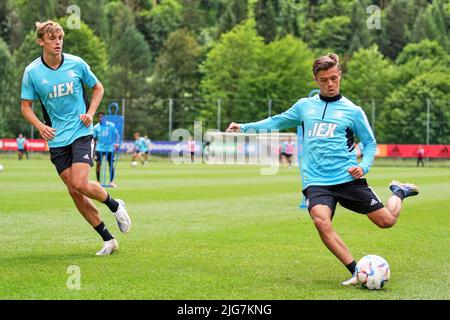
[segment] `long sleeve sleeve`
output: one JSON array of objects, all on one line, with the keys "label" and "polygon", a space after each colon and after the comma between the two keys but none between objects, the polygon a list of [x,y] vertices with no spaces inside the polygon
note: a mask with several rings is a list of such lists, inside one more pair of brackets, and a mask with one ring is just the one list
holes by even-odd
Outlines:
[{"label": "long sleeve sleeve", "polygon": [[364,151],[363,158],[359,165],[364,171],[364,173],[368,173],[373,162],[376,154],[377,145],[376,140],[370,125],[366,116],[363,110],[360,107],[355,116],[355,134],[358,136],[364,147]]},{"label": "long sleeve sleeve", "polygon": [[244,132],[252,131],[259,132],[263,130],[271,131],[274,130],[281,130],[299,126],[301,122],[301,118],[299,112],[299,106],[296,102],[291,108],[284,112],[278,115],[271,117],[269,117],[263,120],[256,122],[241,124],[241,130]]}]

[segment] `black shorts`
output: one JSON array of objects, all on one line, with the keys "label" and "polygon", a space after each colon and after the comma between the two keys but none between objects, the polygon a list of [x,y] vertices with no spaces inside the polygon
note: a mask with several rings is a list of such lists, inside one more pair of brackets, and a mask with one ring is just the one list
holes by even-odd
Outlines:
[{"label": "black shorts", "polygon": [[74,163],[88,163],[92,168],[93,164],[93,151],[94,143],[91,135],[87,135],[89,136],[84,136],[77,139],[71,144],[63,147],[50,148],[50,153],[51,161],[55,166],[57,170],[58,174],[60,174]]},{"label": "black shorts", "polygon": [[145,151],[141,151],[137,150],[133,153],[137,155],[140,154],[149,154],[149,151],[148,150],[144,152]]},{"label": "black shorts", "polygon": [[96,151],[95,154],[95,160],[100,163],[103,161],[103,157],[104,159],[105,157],[109,164],[110,163],[113,161],[114,161],[114,152],[104,152]]},{"label": "black shorts", "polygon": [[327,205],[332,210],[332,216],[334,216],[337,203],[338,203],[347,209],[358,213],[365,214],[375,211],[384,207],[381,201],[378,197],[368,185],[366,179],[363,178],[345,183],[331,186],[310,186],[302,191],[306,198],[306,202],[309,212],[316,205]]}]

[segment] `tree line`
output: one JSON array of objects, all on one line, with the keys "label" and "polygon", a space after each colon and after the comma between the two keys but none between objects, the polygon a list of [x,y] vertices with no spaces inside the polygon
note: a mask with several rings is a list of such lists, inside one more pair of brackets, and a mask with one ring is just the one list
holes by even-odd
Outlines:
[{"label": "tree line", "polygon": [[[110,101],[126,101],[126,138],[130,138],[133,131],[138,130],[155,139],[167,139],[167,121],[168,99],[172,99],[173,128],[192,128],[194,120],[202,120],[206,128],[217,128],[217,118],[220,111],[219,129],[224,130],[229,121],[246,122],[260,119],[283,111],[315,88],[311,68],[314,58],[332,52],[339,54],[343,72],[342,93],[364,109],[373,123],[378,141],[385,143],[425,143],[426,124],[429,123],[430,143],[450,143],[450,2],[446,0],[149,0],[79,0],[74,4],[79,8],[79,23],[76,29],[69,24],[78,17],[71,9],[72,1],[43,0],[39,1],[13,0],[0,0],[0,132],[0,137],[14,137],[20,132],[27,132],[29,126],[20,115],[20,88],[23,71],[28,64],[42,53],[36,42],[35,21],[57,20],[65,29],[64,52],[82,56],[105,86],[105,96],[100,109],[105,111]],[[36,103],[36,112],[40,115],[40,105]]]}]

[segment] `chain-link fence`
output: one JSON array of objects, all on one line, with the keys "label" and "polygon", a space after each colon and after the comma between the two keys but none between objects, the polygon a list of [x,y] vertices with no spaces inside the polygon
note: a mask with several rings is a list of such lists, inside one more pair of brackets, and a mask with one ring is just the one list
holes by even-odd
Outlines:
[{"label": "chain-link fence", "polygon": [[[156,140],[170,140],[170,135],[174,130],[182,128],[193,133],[194,121],[202,121],[202,132],[212,129],[224,131],[230,122],[236,122],[241,123],[257,121],[280,113],[291,107],[296,101],[276,99],[242,100],[212,99],[208,100],[200,99],[185,98],[180,99],[145,100],[137,99],[127,99],[115,100],[120,104],[121,110],[125,115],[125,138],[131,138],[135,130]],[[379,143],[395,143],[450,144],[450,103],[443,105],[440,101],[438,108],[430,98],[419,104],[415,102],[414,110],[408,110],[408,102],[400,109],[393,109],[379,101],[372,99],[371,100],[356,102],[365,112]]]}]

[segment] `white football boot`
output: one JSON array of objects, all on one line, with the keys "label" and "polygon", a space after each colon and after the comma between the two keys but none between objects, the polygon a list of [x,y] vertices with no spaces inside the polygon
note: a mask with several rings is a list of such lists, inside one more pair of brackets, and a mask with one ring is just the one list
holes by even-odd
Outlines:
[{"label": "white football boot", "polygon": [[355,274],[354,276],[353,276],[349,279],[341,283],[341,285],[346,286],[356,285],[358,282],[358,280]]},{"label": "white football boot", "polygon": [[119,247],[118,242],[114,239],[112,239],[108,241],[105,241],[101,250],[96,253],[97,256],[109,255],[117,251],[118,251]]},{"label": "white football boot", "polygon": [[115,200],[119,203],[119,207],[115,213],[113,213],[117,221],[119,228],[122,233],[128,233],[131,227],[131,220],[126,210],[124,201],[119,199]]}]

